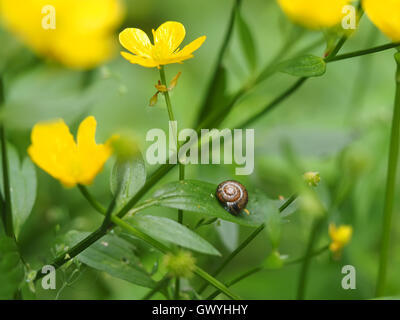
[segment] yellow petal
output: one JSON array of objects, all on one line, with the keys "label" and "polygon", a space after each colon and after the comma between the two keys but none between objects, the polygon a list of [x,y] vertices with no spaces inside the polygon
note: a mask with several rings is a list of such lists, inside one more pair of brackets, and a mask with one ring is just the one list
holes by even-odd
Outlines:
[{"label": "yellow petal", "polygon": [[189,56],[195,51],[198,49],[199,49],[206,39],[206,36],[202,36],[193,41],[189,44],[185,46],[182,50],[178,52],[178,55],[183,56]]},{"label": "yellow petal", "polygon": [[370,20],[380,29],[383,33],[394,41],[400,41],[400,0],[384,0],[384,4],[382,0],[363,0],[363,7]]},{"label": "yellow petal", "polygon": [[107,144],[96,144],[95,137],[96,128],[97,124],[95,119],[93,116],[89,116],[80,124],[77,135],[78,147],[78,156],[80,168],[81,170],[77,179],[80,184],[86,185],[91,183],[96,176],[102,169],[105,163],[111,155],[111,147]]},{"label": "yellow petal", "polygon": [[146,33],[140,29],[134,28],[127,28],[119,34],[119,40],[122,46],[133,53],[139,56],[148,57],[146,58],[151,58],[152,50],[152,45]]},{"label": "yellow petal", "polygon": [[35,164],[52,176],[68,186],[72,186],[76,184],[76,174],[79,170],[77,155],[77,147],[73,137],[63,120],[56,120],[58,121],[40,123],[35,125],[32,131],[31,136],[32,144],[28,149],[28,153]]},{"label": "yellow petal", "polygon": [[174,52],[179,46],[182,42],[185,37],[186,32],[184,26],[178,22],[169,21],[164,23],[153,32],[154,40],[155,47],[156,47],[165,54],[170,54]]},{"label": "yellow petal", "polygon": [[159,65],[159,64],[150,58],[149,59],[138,56],[133,55],[126,52],[121,52],[121,55],[127,60],[133,64],[138,64],[144,67],[155,67]]},{"label": "yellow petal", "polygon": [[351,0],[278,0],[279,5],[288,17],[295,22],[312,29],[329,28],[338,24],[344,16],[342,10],[345,5],[350,4]]}]

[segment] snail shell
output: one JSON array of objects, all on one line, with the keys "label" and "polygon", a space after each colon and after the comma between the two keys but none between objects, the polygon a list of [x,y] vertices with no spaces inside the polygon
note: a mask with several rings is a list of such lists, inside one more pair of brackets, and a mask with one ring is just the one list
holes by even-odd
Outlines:
[{"label": "snail shell", "polygon": [[216,191],[216,195],[219,201],[224,207],[229,212],[234,215],[239,215],[241,211],[245,208],[248,202],[248,193],[245,187],[241,183],[232,180],[228,180],[223,182],[219,184]]}]

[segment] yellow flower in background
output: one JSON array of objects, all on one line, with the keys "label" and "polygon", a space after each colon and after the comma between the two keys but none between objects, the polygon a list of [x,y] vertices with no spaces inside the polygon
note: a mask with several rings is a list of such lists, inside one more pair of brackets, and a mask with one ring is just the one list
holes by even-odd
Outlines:
[{"label": "yellow flower in background", "polygon": [[363,7],[370,20],[380,29],[383,33],[394,41],[400,41],[400,0],[363,0]]},{"label": "yellow flower in background", "polygon": [[344,16],[342,12],[344,6],[350,4],[352,0],[278,0],[279,5],[288,17],[296,23],[311,29],[320,29],[333,27],[339,23]]},{"label": "yellow flower in background", "polygon": [[81,122],[78,131],[76,144],[73,136],[70,132],[68,127],[62,119],[51,122],[45,122],[36,124],[33,129],[31,135],[31,145],[28,149],[28,153],[35,164],[68,187],[72,187],[78,184],[86,185],[90,184],[102,169],[104,164],[111,155],[111,138],[104,144],[96,144],[95,140],[96,122],[94,116],[90,116]]},{"label": "yellow flower in background", "polygon": [[30,47],[37,54],[59,62],[69,67],[77,69],[85,69],[95,67],[111,57],[116,47],[113,33],[122,21],[123,9],[120,0],[0,0],[0,18],[7,29],[17,36],[21,41]]},{"label": "yellow flower in background", "polygon": [[332,241],[329,248],[333,253],[338,254],[342,249],[344,247],[350,242],[352,235],[353,231],[352,227],[348,225],[343,225],[338,227],[337,228],[335,224],[331,223],[329,226],[329,235]]},{"label": "yellow flower in background", "polygon": [[130,62],[134,64],[138,64],[145,67],[161,67],[159,66],[175,63],[181,63],[185,60],[193,58],[193,53],[202,45],[207,36],[200,37],[195,40],[181,49],[179,47],[184,39],[186,34],[185,28],[181,23],[169,21],[164,23],[158,29],[152,31],[153,35],[154,43],[153,45],[145,32],[136,28],[128,28],[122,31],[119,35],[119,40],[122,46],[133,54],[121,51],[121,55]]}]

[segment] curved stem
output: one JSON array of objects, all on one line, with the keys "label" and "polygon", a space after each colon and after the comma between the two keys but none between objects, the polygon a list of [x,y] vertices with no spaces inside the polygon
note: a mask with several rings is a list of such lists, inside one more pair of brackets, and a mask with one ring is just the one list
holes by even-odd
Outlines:
[{"label": "curved stem", "polygon": [[96,200],[93,197],[85,186],[79,184],[78,187],[79,191],[80,190],[84,197],[91,205],[95,210],[104,215],[105,213],[106,215],[106,209]]},{"label": "curved stem", "polygon": [[233,0],[235,1],[231,11],[230,17],[227,30],[221,47],[218,53],[217,60],[215,65],[213,74],[209,82],[205,96],[204,100],[201,106],[200,111],[197,122],[197,127],[204,120],[209,112],[209,108],[210,102],[214,94],[214,91],[216,87],[216,83],[218,80],[219,73],[222,65],[222,62],[226,52],[233,33],[234,25],[236,14],[240,7],[242,0]]},{"label": "curved stem", "polygon": [[303,77],[299,79],[290,87],[279,96],[269,103],[260,111],[243,122],[238,125],[237,127],[242,128],[248,127],[250,124],[257,120],[261,117],[270,112],[274,109],[281,103],[289,97],[299,89],[305,82],[308,78]]},{"label": "curved stem", "polygon": [[335,56],[331,58],[327,58],[324,60],[328,63],[352,58],[371,54],[381,52],[386,50],[395,48],[400,46],[400,42],[396,42],[394,43],[390,43],[374,47],[367,49],[361,50]]},{"label": "curved stem", "polygon": [[[238,276],[232,280],[226,283],[226,285],[228,288],[250,276],[261,271],[274,270],[278,270],[276,269],[270,269],[260,266],[249,270]],[[305,258],[306,257],[301,257],[296,259],[285,262],[283,267],[296,264],[302,262]],[[312,257],[313,257],[317,256],[323,253],[329,249],[329,245],[327,245],[312,253]],[[206,298],[206,300],[210,300],[215,298],[220,292],[219,290],[215,290],[211,295]]]},{"label": "curved stem", "polygon": [[316,218],[312,226],[312,229],[308,240],[307,247],[300,273],[299,280],[297,296],[297,300],[303,300],[305,296],[306,283],[312,255],[312,251],[317,238],[319,232],[322,226],[325,219],[323,218]]},{"label": "curved stem", "polygon": [[[262,224],[255,230],[227,257],[221,264],[212,274],[214,277],[218,275],[239,253],[261,232],[264,230],[265,226],[266,225]],[[280,213],[281,212],[289,206],[289,205],[298,197],[294,195],[289,198],[279,209]],[[202,294],[207,287],[209,285],[206,283],[199,289],[198,294]]]},{"label": "curved stem", "polygon": [[209,283],[229,297],[234,300],[240,300],[240,298],[236,295],[230,292],[228,288],[223,284],[203,270],[197,266],[195,266],[194,273],[201,277]]},{"label": "curved stem", "polygon": [[[15,239],[13,224],[12,210],[11,195],[10,188],[9,171],[9,167],[7,152],[7,146],[6,135],[4,126],[3,121],[0,125],[0,133],[1,153],[2,169],[3,179],[4,201],[4,225],[5,231],[7,236]],[[4,105],[4,89],[3,80],[0,76],[0,107],[2,108]]]},{"label": "curved stem", "polygon": [[141,300],[147,300],[151,299],[154,295],[155,294],[159,291],[163,289],[163,288],[167,286],[170,281],[170,278],[167,276],[164,277],[164,278],[159,281],[158,281],[157,285],[146,294]]},{"label": "curved stem", "polygon": [[[71,250],[55,259],[52,264],[56,269],[77,255],[106,234],[107,230],[114,224],[125,230],[133,235],[149,244],[161,252],[166,253],[170,252],[169,248],[160,242],[129,224],[115,215],[114,216],[110,214],[114,209],[116,196],[114,198],[106,213],[106,217],[110,216],[111,223],[107,225],[103,223],[101,227],[77,244]],[[223,284],[203,270],[197,266],[195,266],[195,273],[228,296],[235,300],[239,298],[227,288]],[[101,213],[102,213],[101,205],[97,203],[87,189],[84,186],[80,191],[84,190],[84,196],[95,209]],[[38,272],[36,278],[35,277],[34,282],[44,276]]]},{"label": "curved stem", "polygon": [[391,226],[395,196],[395,189],[397,173],[397,169],[399,154],[400,132],[400,52],[395,55],[397,65],[396,82],[396,90],[394,107],[391,131],[390,146],[387,175],[386,189],[384,207],[383,223],[380,255],[378,277],[377,282],[376,295],[379,297],[384,294],[387,274],[387,267],[389,256],[389,250]]}]

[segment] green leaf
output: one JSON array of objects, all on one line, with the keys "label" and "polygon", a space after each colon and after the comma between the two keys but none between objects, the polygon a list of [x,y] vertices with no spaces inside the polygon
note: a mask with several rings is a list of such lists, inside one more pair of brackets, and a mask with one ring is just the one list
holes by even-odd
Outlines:
[{"label": "green leaf", "polygon": [[326,65],[325,61],[321,58],[316,56],[310,55],[306,55],[290,59],[281,63],[277,66],[277,70],[281,72],[286,73],[298,77],[315,77],[322,76],[326,71]]},{"label": "green leaf", "polygon": [[250,29],[247,23],[239,10],[237,13],[237,20],[236,24],[238,29],[238,33],[241,46],[246,59],[249,66],[252,71],[256,69],[257,63],[257,59],[255,43],[253,36],[253,34]]},{"label": "green leaf", "polygon": [[262,193],[257,190],[249,191],[249,201],[246,209],[250,212],[247,214],[244,210],[236,217],[224,209],[215,196],[217,185],[206,182],[194,180],[183,181],[168,183],[157,190],[150,201],[155,201],[157,206],[173,208],[191,212],[199,213],[206,216],[215,217],[242,225],[254,227],[266,222],[269,212],[276,209],[273,204],[273,202]]},{"label": "green leaf", "polygon": [[157,239],[162,240],[199,252],[212,255],[221,255],[212,245],[197,234],[181,224],[165,217],[151,216],[150,215],[146,216],[137,215],[133,217],[126,220],[126,221],[145,233]]},{"label": "green leaf", "polygon": [[117,199],[115,211],[117,211],[125,205],[141,188],[145,184],[146,178],[146,170],[144,161],[141,155],[132,159],[124,161],[116,161],[112,171],[110,180],[111,190],[114,196],[118,189],[119,193]]},{"label": "green leaf", "polygon": [[277,250],[273,250],[270,254],[265,260],[263,264],[263,266],[269,269],[279,269],[283,267],[284,263],[285,256],[281,256],[279,252]]},{"label": "green leaf", "polygon": [[220,223],[216,224],[216,229],[220,238],[220,239],[227,249],[231,251],[235,250],[237,248],[239,239],[239,229],[237,224],[230,222],[222,220],[218,220],[219,222]]},{"label": "green leaf", "polygon": [[24,278],[24,268],[19,255],[17,246],[14,240],[10,238],[6,237],[0,237],[0,299],[12,299],[15,292],[19,287]]},{"label": "green leaf", "polygon": [[282,217],[278,209],[276,210],[271,210],[269,215],[268,216],[266,224],[266,230],[272,245],[273,249],[274,249],[278,248],[280,241],[281,237],[282,223]]},{"label": "green leaf", "polygon": [[227,92],[227,71],[225,67],[221,66],[219,68],[209,96],[206,101],[200,115],[198,119],[199,123],[209,117],[215,117],[219,114],[220,106],[226,106],[229,102],[230,95]]},{"label": "green leaf", "polygon": [[[144,269],[134,251],[135,247],[127,241],[111,233],[100,239],[77,256],[79,261],[91,267],[107,273],[114,277],[122,279],[140,286],[152,288],[156,283]],[[71,247],[90,234],[86,232],[71,231],[67,234],[65,239],[67,243]]]},{"label": "green leaf", "polygon": [[[25,158],[21,164],[17,150],[12,145],[8,144],[8,152],[9,174],[11,193],[11,200],[14,229],[17,238],[22,226],[29,216],[35,202],[37,185],[36,172],[33,164],[29,158]],[[3,180],[2,164],[0,162],[0,181]],[[4,199],[3,183],[0,183],[0,189]]]}]

